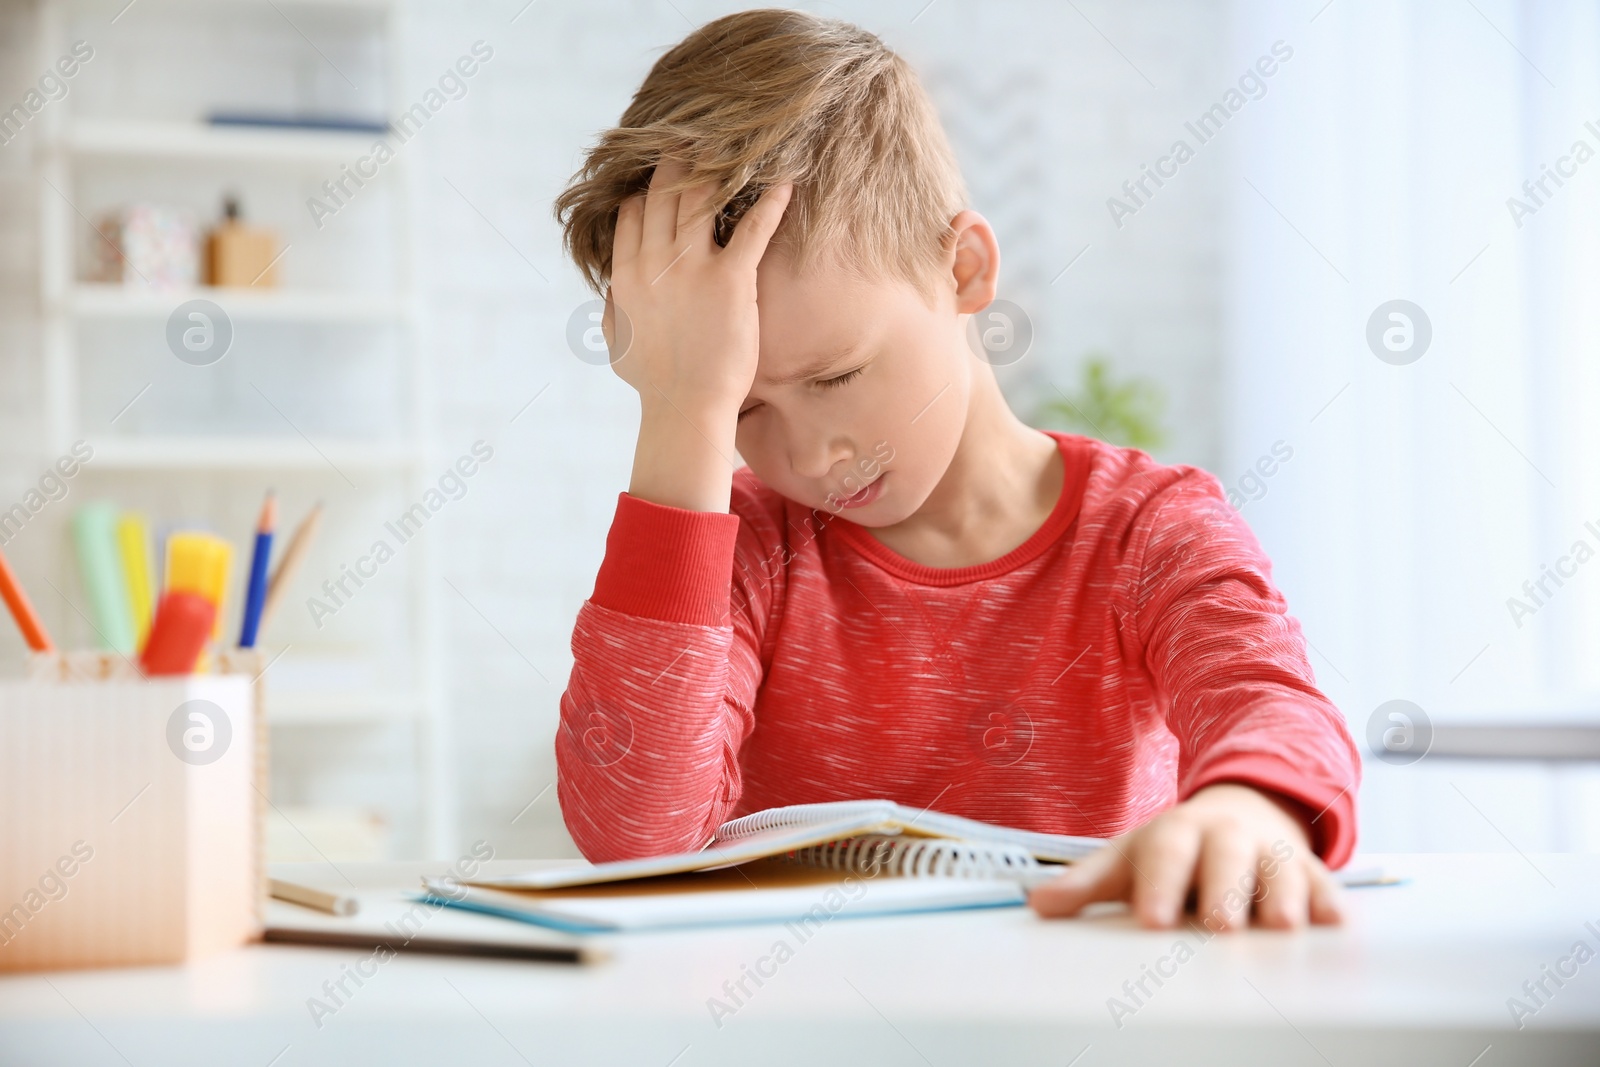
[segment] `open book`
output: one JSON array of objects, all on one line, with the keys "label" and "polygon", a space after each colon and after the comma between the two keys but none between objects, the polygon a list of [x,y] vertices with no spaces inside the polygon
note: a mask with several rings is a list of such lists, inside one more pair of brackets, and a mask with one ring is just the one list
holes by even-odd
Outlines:
[{"label": "open book", "polygon": [[733,866],[779,856],[800,864],[871,876],[886,874],[920,877],[1010,878],[1026,882],[1036,880],[1041,861],[1063,864],[1084,857],[1104,844],[1100,839],[1049,834],[1002,827],[944,813],[906,807],[884,799],[797,805],[770,809],[724,823],[705,849],[695,852],[468,880],[470,885],[504,889],[550,889],[601,884]]},{"label": "open book", "polygon": [[725,823],[703,850],[691,853],[466,880],[465,886],[428,880],[426,900],[573,932],[594,933],[757,922],[791,922],[809,926],[838,914],[861,916],[1020,906],[1030,885],[1053,875],[1061,864],[1089,854],[1102,841],[1017,830],[877,800],[802,805],[772,809]]}]

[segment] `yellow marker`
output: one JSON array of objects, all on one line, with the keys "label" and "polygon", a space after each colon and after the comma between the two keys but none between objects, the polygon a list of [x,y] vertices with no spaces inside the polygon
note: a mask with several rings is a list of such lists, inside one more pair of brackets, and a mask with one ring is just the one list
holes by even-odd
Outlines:
[{"label": "yellow marker", "polygon": [[116,534],[136,642],[135,649],[143,649],[151,625],[154,603],[150,566],[150,553],[147,526],[143,516],[135,513],[125,513],[117,521]]},{"label": "yellow marker", "polygon": [[[208,533],[193,531],[171,533],[167,540],[166,591],[192,592],[204,596],[216,606],[216,620],[214,624],[212,639],[216,641],[222,638],[224,608],[232,555],[232,546],[227,540]],[[206,657],[203,658],[196,671],[204,669]]]}]

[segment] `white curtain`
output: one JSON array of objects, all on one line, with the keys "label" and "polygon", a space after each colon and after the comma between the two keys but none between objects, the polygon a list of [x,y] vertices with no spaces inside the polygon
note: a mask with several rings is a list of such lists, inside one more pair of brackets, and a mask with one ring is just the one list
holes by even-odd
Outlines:
[{"label": "white curtain", "polygon": [[[1227,465],[1220,474],[1235,487],[1310,641],[1320,683],[1345,710],[1362,748],[1372,711],[1389,699],[1413,700],[1433,722],[1600,722],[1600,3],[1538,0],[1333,0],[1291,5],[1241,0],[1233,6],[1232,66],[1241,72],[1281,39],[1294,53],[1234,128],[1227,269]],[[1426,758],[1404,767],[1368,760],[1362,798],[1363,849],[1600,849],[1600,767],[1469,763]],[[1373,311],[1395,299],[1417,304],[1431,326],[1430,346],[1412,362],[1366,338]]]}]

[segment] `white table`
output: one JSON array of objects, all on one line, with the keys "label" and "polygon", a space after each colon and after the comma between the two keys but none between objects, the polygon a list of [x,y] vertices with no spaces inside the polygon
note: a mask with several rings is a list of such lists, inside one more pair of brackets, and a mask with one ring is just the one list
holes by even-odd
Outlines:
[{"label": "white table", "polygon": [[[611,961],[591,967],[418,956],[389,961],[318,1028],[306,1003],[362,951],[257,945],[187,966],[0,978],[0,1065],[265,1065],[403,1063],[482,1065],[613,1063],[682,1067],[711,1063],[1029,1064],[1083,1067],[1117,1064],[1505,1065],[1600,1064],[1600,957],[1589,961],[1518,1031],[1506,1002],[1583,940],[1599,951],[1600,881],[1600,855],[1505,855],[1362,856],[1414,881],[1402,887],[1351,890],[1347,926],[1292,934],[1253,931],[1209,940],[1183,935],[1196,950],[1133,1014],[1114,1026],[1108,998],[1131,1002],[1122,985],[1171,952],[1179,934],[1139,932],[1122,913],[1047,923],[1020,909],[885,919],[833,919],[803,943],[780,926],[618,937]],[[718,1026],[707,1002],[783,938],[794,954]],[[443,864],[343,865],[362,886],[407,885]],[[274,873],[335,885],[311,864]],[[496,861],[490,871],[526,865]]]}]

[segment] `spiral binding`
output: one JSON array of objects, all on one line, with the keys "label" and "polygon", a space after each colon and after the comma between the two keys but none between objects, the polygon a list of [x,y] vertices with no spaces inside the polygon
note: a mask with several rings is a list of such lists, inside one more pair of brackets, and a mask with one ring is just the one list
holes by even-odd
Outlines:
[{"label": "spiral binding", "polygon": [[1027,849],[1013,845],[980,843],[947,839],[913,838],[885,835],[864,835],[804,848],[788,854],[790,861],[805,865],[875,877],[882,875],[905,877],[988,878],[1013,876],[1039,870],[1040,864]]},{"label": "spiral binding", "polygon": [[725,824],[718,830],[717,839],[725,841],[772,830],[787,830],[846,816],[860,816],[864,805],[859,801],[836,801],[769,809],[741,817]]}]

